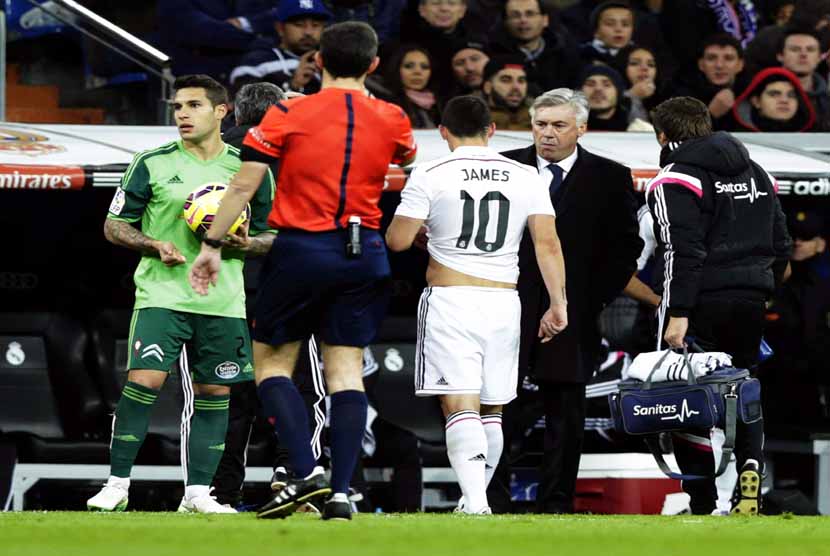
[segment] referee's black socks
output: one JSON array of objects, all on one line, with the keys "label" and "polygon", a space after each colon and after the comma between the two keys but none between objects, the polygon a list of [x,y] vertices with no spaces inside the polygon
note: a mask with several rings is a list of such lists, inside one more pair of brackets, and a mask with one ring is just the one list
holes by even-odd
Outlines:
[{"label": "referee's black socks", "polygon": [[331,463],[332,467],[331,480],[332,492],[348,494],[349,483],[362,448],[362,440],[364,435],[367,419],[368,401],[365,392],[356,390],[346,390],[331,394],[331,411],[330,415],[331,429]]},{"label": "referee's black socks", "polygon": [[296,477],[307,477],[314,469],[316,462],[312,452],[309,422],[306,407],[302,397],[292,380],[286,377],[271,377],[262,381],[258,387],[258,393],[265,414],[274,427],[281,446],[287,448],[292,469]]}]

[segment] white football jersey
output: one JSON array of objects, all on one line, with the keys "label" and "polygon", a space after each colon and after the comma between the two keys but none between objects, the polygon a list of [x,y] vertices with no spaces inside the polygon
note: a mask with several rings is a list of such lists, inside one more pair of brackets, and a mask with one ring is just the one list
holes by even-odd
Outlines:
[{"label": "white football jersey", "polygon": [[500,282],[516,283],[518,279],[518,249],[530,214],[555,215],[547,188],[538,174],[537,169],[506,158],[489,147],[461,146],[448,156],[419,165],[411,174],[403,191],[396,215],[425,220],[428,231],[428,251],[431,257],[443,265],[467,275]]}]

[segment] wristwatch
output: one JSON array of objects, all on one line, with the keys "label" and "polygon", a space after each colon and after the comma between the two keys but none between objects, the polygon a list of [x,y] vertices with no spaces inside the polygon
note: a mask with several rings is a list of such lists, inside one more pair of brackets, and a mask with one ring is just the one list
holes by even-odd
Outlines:
[{"label": "wristwatch", "polygon": [[220,240],[212,239],[205,237],[202,238],[202,243],[204,243],[211,247],[218,249],[222,248],[223,244],[224,243]]}]

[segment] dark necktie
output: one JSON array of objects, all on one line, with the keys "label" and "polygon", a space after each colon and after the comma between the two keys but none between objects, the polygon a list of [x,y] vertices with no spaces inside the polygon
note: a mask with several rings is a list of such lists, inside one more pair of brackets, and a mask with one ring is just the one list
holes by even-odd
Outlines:
[{"label": "dark necktie", "polygon": [[549,186],[549,191],[552,198],[563,183],[564,172],[563,168],[553,162],[546,167],[552,172],[553,176]]}]

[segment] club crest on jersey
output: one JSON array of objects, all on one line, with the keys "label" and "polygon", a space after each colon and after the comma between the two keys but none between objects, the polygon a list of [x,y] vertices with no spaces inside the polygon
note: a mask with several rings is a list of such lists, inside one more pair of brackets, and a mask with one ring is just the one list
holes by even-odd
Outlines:
[{"label": "club crest on jersey", "polygon": [[220,378],[225,380],[235,378],[240,372],[240,366],[234,362],[226,361],[216,366],[215,371],[216,376]]}]

